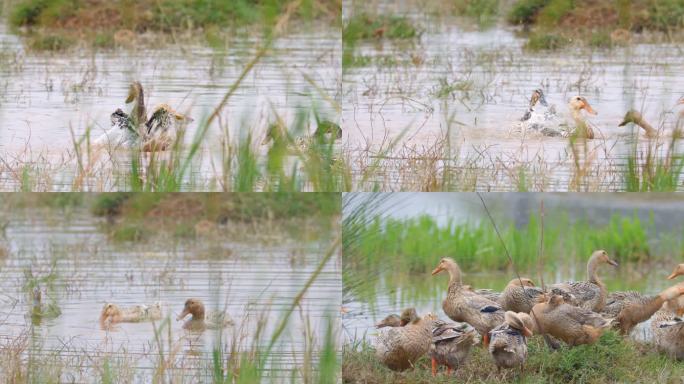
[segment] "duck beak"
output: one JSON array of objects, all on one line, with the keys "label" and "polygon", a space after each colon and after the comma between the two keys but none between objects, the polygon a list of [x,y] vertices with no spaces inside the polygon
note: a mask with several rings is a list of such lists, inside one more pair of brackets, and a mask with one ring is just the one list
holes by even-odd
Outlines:
[{"label": "duck beak", "polygon": [[433,274],[433,276],[441,272],[444,269],[440,266],[436,267],[431,273],[432,276]]},{"label": "duck beak", "polygon": [[375,326],[377,329],[385,327],[386,325],[384,321],[381,321],[377,323],[376,322]]},{"label": "duck beak", "polygon": [[592,115],[597,115],[597,113],[590,105],[587,101],[582,101],[582,108],[586,110],[587,112],[588,113]]},{"label": "duck beak", "polygon": [[182,313],[178,316],[176,320],[178,321],[183,319],[189,314],[189,310],[187,308],[185,309],[184,309]]},{"label": "duck beak", "polygon": [[676,271],[674,272],[667,277],[668,280],[671,280],[677,277],[679,275]]},{"label": "duck beak", "polygon": [[615,267],[618,267],[619,265],[616,261],[612,260],[608,260],[608,264],[609,264]]},{"label": "duck beak", "polygon": [[531,337],[533,334],[533,332],[529,329],[527,327],[523,327],[522,332],[525,337]]}]

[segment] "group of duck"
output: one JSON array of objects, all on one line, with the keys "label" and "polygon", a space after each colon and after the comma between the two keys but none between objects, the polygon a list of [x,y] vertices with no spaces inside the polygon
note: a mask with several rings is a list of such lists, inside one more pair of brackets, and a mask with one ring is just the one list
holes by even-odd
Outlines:
[{"label": "group of duck", "polygon": [[[109,329],[116,323],[134,322],[157,321],[163,319],[161,303],[158,302],[151,305],[137,305],[123,308],[113,303],[106,303],[103,307],[99,318],[100,326],[104,329]],[[233,325],[233,321],[225,311],[217,311],[207,312],[201,299],[194,298],[186,300],[182,313],[175,319],[178,321],[185,319],[189,314],[192,317],[184,323],[183,328],[192,331],[203,331],[207,329],[219,329]]]},{"label": "group of duck", "polygon": [[171,148],[176,139],[188,123],[192,123],[193,119],[176,111],[167,104],[161,104],[155,107],[152,114],[148,120],[144,98],[144,92],[141,83],[136,81],[130,85],[126,104],[133,103],[131,114],[127,114],[120,108],[111,114],[111,128],[94,141],[94,145],[109,145],[115,147],[121,147],[132,148],[138,146],[144,152],[164,151]]},{"label": "group of duck", "polygon": [[[108,146],[130,148],[139,147],[144,152],[164,151],[171,148],[179,136],[193,119],[176,111],[167,104],[161,104],[155,107],[151,117],[147,118],[143,87],[140,82],[136,81],[130,85],[127,97],[126,104],[134,103],[129,115],[120,108],[116,109],[111,115],[111,128],[93,142],[97,146]],[[315,114],[317,127],[312,138],[291,138],[283,124],[271,124],[268,128],[262,144],[275,143],[287,143],[289,147],[304,147],[314,140],[325,143],[330,143],[342,137],[342,130],[338,124],[328,120],[321,120]]]},{"label": "group of duck", "polygon": [[[518,124],[514,126],[515,131],[525,134],[529,132],[552,137],[574,137],[588,139],[594,139],[601,136],[595,132],[600,132],[596,126],[586,119],[582,113],[583,109],[589,116],[597,114],[584,96],[575,96],[570,99],[567,105],[569,116],[565,116],[557,111],[555,104],[548,103],[542,89],[535,89],[530,97],[529,106]],[[635,124],[643,129],[647,138],[651,139],[659,136],[658,130],[648,123],[638,111],[632,109],[627,112],[618,126],[625,126],[631,123]],[[669,134],[676,137],[684,137],[684,133],[677,130]],[[684,105],[684,96],[678,100],[677,105]],[[684,109],[680,113],[684,118]]]},{"label": "group of duck", "polygon": [[[427,353],[431,359],[433,376],[437,374],[438,366],[446,365],[448,374],[465,363],[473,347],[482,340],[499,372],[503,369],[520,368],[522,375],[527,357],[527,340],[533,335],[541,335],[551,349],[558,349],[562,342],[570,346],[595,343],[606,329],[615,328],[626,338],[637,324],[650,319],[654,342],[659,350],[676,359],[684,359],[684,321],[681,317],[684,313],[684,283],[676,284],[655,295],[645,295],[632,291],[609,292],[598,276],[598,268],[605,264],[616,267],[618,263],[610,258],[605,250],[594,251],[587,263],[587,280],[566,282],[549,285],[545,290],[534,285],[530,279],[519,277],[511,280],[501,293],[486,289],[476,289],[462,283],[460,268],[452,258],[443,258],[432,272],[433,276],[445,271],[449,274],[447,295],[442,304],[443,311],[452,321],[441,320],[432,312],[420,317],[414,308],[408,308],[399,315],[390,315],[375,325],[380,330],[375,342],[375,354],[379,361],[392,370],[401,371],[412,368],[418,359]],[[684,274],[684,264],[679,264],[667,278],[671,280]]]},{"label": "group of duck", "polygon": [[[112,329],[116,324],[123,323],[157,321],[163,318],[162,304],[159,302],[150,305],[142,304],[126,307],[122,307],[113,303],[105,303],[100,313],[99,322],[101,328],[105,330]],[[226,311],[206,311],[204,304],[201,299],[192,298],[186,300],[183,310],[176,320],[180,321],[186,319],[188,315],[192,316],[183,324],[183,328],[190,331],[201,332],[207,329],[221,329],[235,324]],[[59,317],[62,313],[59,307],[54,302],[43,302],[43,292],[39,287],[35,287],[32,292],[32,304],[30,314],[32,320],[51,319]]]}]

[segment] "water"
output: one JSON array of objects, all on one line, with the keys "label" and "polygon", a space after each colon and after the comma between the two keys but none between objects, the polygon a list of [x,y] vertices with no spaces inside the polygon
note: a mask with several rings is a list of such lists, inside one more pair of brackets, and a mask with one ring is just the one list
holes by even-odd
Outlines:
[{"label": "water", "polygon": [[[684,200],[677,194],[584,194],[571,194],[491,193],[483,196],[499,225],[510,222],[520,225],[526,224],[530,214],[538,212],[540,200],[544,201],[546,221],[551,223],[556,216],[567,216],[570,220],[585,219],[592,226],[606,225],[613,214],[619,213],[626,216],[636,215],[644,222],[652,221],[652,226],[648,227],[649,244],[654,255],[671,251],[672,243],[667,240],[672,234],[679,239],[684,228]],[[345,289],[344,296],[343,333],[346,340],[372,339],[376,332],[374,324],[391,313],[400,313],[404,308],[415,307],[419,313],[434,312],[442,318],[447,318],[442,309],[442,301],[446,296],[448,281],[445,273],[434,276],[389,268],[385,271],[368,276],[361,286]],[[479,199],[474,193],[410,193],[394,194],[382,204],[389,209],[380,208],[379,212],[386,212],[387,216],[400,219],[428,215],[443,225],[450,220],[458,222],[477,222],[488,219]],[[646,264],[632,263],[622,263],[617,270],[609,267],[601,267],[598,274],[611,291],[624,290],[635,290],[645,294],[656,294],[674,283],[665,279],[680,260],[672,260],[667,262]],[[565,255],[546,255],[554,258],[554,269],[545,271],[543,276],[545,284],[586,278],[586,258],[576,260]],[[463,282],[477,288],[489,288],[500,292],[510,280],[515,277],[514,271],[464,271]],[[633,336],[642,340],[650,337],[649,324],[645,321],[634,331]],[[541,282],[535,266],[519,272],[522,276],[531,278],[538,286]],[[426,255],[434,258],[437,265],[440,256]]]},{"label": "water", "polygon": [[[165,103],[195,119],[188,127],[185,139],[190,142],[200,124],[218,105],[262,43],[258,38],[247,36],[230,37],[225,48],[212,49],[200,41],[159,47],[151,42],[137,49],[118,49],[101,51],[81,50],[65,53],[38,53],[24,50],[20,40],[8,31],[8,26],[0,20],[0,154],[10,164],[17,158],[19,164],[7,168],[17,168],[26,163],[52,167],[62,172],[51,178],[46,189],[69,189],[74,167],[72,133],[79,139],[90,128],[93,139],[111,127],[110,114],[117,108],[132,109],[124,103],[131,82],[137,80],[143,84],[149,116],[156,104]],[[332,28],[320,27],[290,34],[275,41],[272,50],[254,67],[209,129],[199,158],[204,160],[192,169],[201,186],[221,174],[221,141],[227,133],[231,142],[252,132],[255,142],[261,142],[268,124],[274,122],[277,115],[289,125],[299,112],[310,114],[309,133],[313,132],[315,125],[311,110],[315,107],[320,116],[334,121],[338,120],[335,110],[307,80],[307,75],[325,95],[335,99],[341,81],[339,65],[340,55],[339,32]],[[16,178],[7,170],[0,174],[2,189],[16,189]],[[117,189],[112,180],[95,180],[89,182],[88,189]],[[267,146],[257,146],[257,150],[265,152]],[[119,167],[129,168],[124,161]]]},{"label": "water", "polygon": [[[618,174],[624,171],[625,158],[634,147],[633,125],[618,127],[626,111],[635,107],[655,127],[671,132],[680,121],[684,109],[675,105],[684,88],[682,46],[678,44],[635,44],[609,49],[568,48],[552,52],[529,52],[522,49],[526,39],[506,24],[479,31],[461,19],[428,17],[405,4],[392,9],[393,14],[407,15],[425,32],[414,42],[391,41],[360,43],[354,55],[376,58],[390,57],[399,63],[347,68],[344,73],[343,126],[349,134],[346,150],[358,157],[373,156],[393,138],[405,131],[405,136],[387,156],[405,158],[445,157],[442,150],[431,151],[435,144],[448,136],[451,146],[450,156],[460,160],[460,164],[437,163],[440,169],[446,167],[455,173],[466,172],[469,166],[479,177],[472,187],[482,190],[515,190],[518,183],[518,168],[525,169],[533,189],[567,190],[574,172],[568,140],[560,138],[527,136],[509,133],[526,111],[532,91],[543,87],[549,102],[565,114],[568,100],[575,95],[583,95],[599,114],[588,118],[602,138],[590,141],[589,152],[591,171],[581,185],[590,190],[614,190],[623,188]],[[403,168],[386,159],[387,173],[377,177],[378,183],[391,190],[420,188],[401,177],[402,172],[410,172],[410,162],[403,161]],[[436,97],[443,81],[463,87],[443,99]],[[648,143],[642,131],[636,144],[639,152],[646,152]],[[665,156],[666,144],[657,149],[660,156]],[[458,183],[453,188],[471,188]],[[663,143],[669,142],[666,133]],[[378,7],[388,6],[384,1]],[[423,64],[414,64],[415,58]]]},{"label": "water", "polygon": [[[98,322],[100,310],[106,301],[124,306],[162,302],[164,315],[171,318],[171,340],[176,349],[176,367],[183,366],[183,376],[196,377],[210,373],[212,348],[218,345],[230,346],[235,338],[245,338],[239,343],[243,349],[268,343],[275,327],[322,259],[329,245],[330,234],[323,231],[315,235],[319,240],[302,240],[282,232],[257,235],[225,236],[199,241],[166,239],[159,242],[115,243],[104,234],[105,224],[81,209],[66,218],[55,211],[27,210],[1,215],[11,222],[6,231],[9,254],[0,261],[0,303],[0,345],[8,346],[29,332],[38,348],[31,354],[37,359],[58,358],[66,367],[61,378],[74,377],[84,379],[93,375],[92,364],[101,356],[128,361],[139,382],[149,382],[153,367],[158,367],[153,323],[121,323],[109,331],[101,329]],[[269,362],[269,377],[288,378],[292,369],[301,367],[307,355],[316,359],[330,319],[338,309],[333,303],[340,302],[340,261],[333,258],[325,267],[294,313]],[[185,300],[191,297],[202,299],[208,310],[225,308],[236,324],[220,333],[210,330],[200,334],[184,331],[176,316],[182,311]],[[26,270],[39,277],[49,276],[53,261],[57,278],[51,283],[42,283],[48,290],[48,297],[60,306],[62,315],[54,319],[41,321],[32,328],[28,315],[31,304],[23,290]],[[257,321],[263,314],[267,320],[261,339],[254,340]],[[303,332],[312,332],[315,345],[307,346]],[[166,327],[161,334],[166,347],[168,338]]]}]

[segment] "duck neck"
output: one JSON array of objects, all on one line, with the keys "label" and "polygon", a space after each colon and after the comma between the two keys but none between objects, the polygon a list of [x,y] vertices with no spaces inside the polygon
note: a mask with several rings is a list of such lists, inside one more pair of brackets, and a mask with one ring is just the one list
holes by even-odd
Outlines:
[{"label": "duck neck", "polygon": [[588,281],[598,285],[601,287],[602,283],[599,278],[597,272],[599,263],[598,258],[592,257],[589,261],[587,265],[587,273]]},{"label": "duck neck", "polygon": [[137,93],[134,107],[132,111],[132,116],[135,124],[138,125],[146,123],[146,110],[144,102],[144,93],[142,87],[138,87],[136,90]]},{"label": "duck neck", "polygon": [[462,285],[460,268],[455,264],[453,264],[449,266],[447,270],[449,274],[449,284],[450,288],[452,286],[459,287]]},{"label": "duck neck", "polygon": [[205,317],[205,312],[203,308],[201,308],[196,311],[192,313],[192,320],[195,321],[204,321]]},{"label": "duck neck", "polygon": [[641,117],[639,117],[634,120],[635,125],[636,124],[645,130],[647,136],[649,137],[653,137],[657,136],[657,130]]}]

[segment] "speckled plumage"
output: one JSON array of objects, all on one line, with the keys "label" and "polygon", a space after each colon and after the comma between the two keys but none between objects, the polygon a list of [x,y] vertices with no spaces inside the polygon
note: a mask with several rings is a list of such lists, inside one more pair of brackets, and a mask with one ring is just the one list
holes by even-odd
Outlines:
[{"label": "speckled plumage", "polygon": [[417,359],[424,355],[429,350],[432,338],[431,332],[436,316],[431,313],[402,327],[392,327],[381,330],[376,339],[375,344],[375,355],[380,362],[389,368],[396,371],[401,371],[411,368]]},{"label": "speckled plumage", "polygon": [[573,296],[575,301],[573,304],[592,311],[598,312],[602,311],[606,301],[607,291],[605,285],[598,277],[597,272],[599,265],[606,263],[615,266],[619,265],[609,258],[606,251],[598,250],[593,253],[587,264],[587,275],[588,281],[580,281],[559,283],[548,286],[551,288],[563,291],[565,294]]},{"label": "speckled plumage", "polygon": [[651,329],[653,333],[653,339],[659,351],[669,356],[678,360],[684,360],[684,320],[671,311],[665,308],[662,308],[654,314],[651,324]]},{"label": "speckled plumage", "polygon": [[618,327],[622,334],[629,334],[636,325],[651,318],[663,305],[666,301],[675,299],[681,296],[684,291],[684,287],[674,286],[666,289],[657,295],[650,295],[646,296],[634,291],[620,292],[613,292],[608,296],[607,303],[602,313],[605,317],[611,317],[615,318],[614,325]]},{"label": "speckled plumage", "polygon": [[504,310],[516,312],[524,312],[528,313],[531,309],[544,295],[544,291],[540,288],[534,286],[530,279],[522,278],[517,278],[510,281],[502,293],[498,302],[502,306]]},{"label": "speckled plumage", "polygon": [[464,364],[470,354],[473,345],[479,344],[480,338],[477,332],[473,327],[466,323],[454,323],[441,320],[436,320],[432,332],[432,341],[429,351],[429,355],[437,365],[445,365],[450,369],[455,369]]},{"label": "speckled plumage", "polygon": [[503,322],[504,318],[504,311],[499,304],[482,296],[463,286],[460,279],[461,272],[456,262],[448,258],[444,258],[432,273],[434,275],[444,270],[448,271],[450,277],[447,295],[443,302],[443,311],[453,320],[459,322],[466,322],[473,326],[478,332],[482,336],[486,335],[489,331]]},{"label": "speckled plumage", "polygon": [[531,330],[526,327],[522,319],[516,314],[510,311],[506,313],[506,321],[490,331],[490,343],[488,349],[498,369],[502,368],[506,369],[519,367],[523,368],[527,358],[527,336],[531,336]]},{"label": "speckled plumage", "polygon": [[577,345],[594,343],[600,336],[606,328],[610,327],[611,321],[604,318],[599,314],[592,311],[565,303],[562,297],[557,295],[552,295],[547,302],[536,304],[531,311],[531,317],[535,321],[536,331],[542,334],[548,334],[562,340],[572,346]]}]

